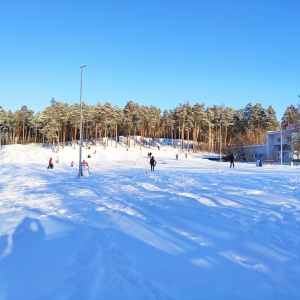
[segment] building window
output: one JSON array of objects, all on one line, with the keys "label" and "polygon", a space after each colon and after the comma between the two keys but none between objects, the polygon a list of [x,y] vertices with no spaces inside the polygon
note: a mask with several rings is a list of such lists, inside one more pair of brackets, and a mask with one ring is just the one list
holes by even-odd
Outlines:
[{"label": "building window", "polygon": [[277,138],[277,142],[281,142],[281,138],[279,138],[281,137]]},{"label": "building window", "polygon": [[292,140],[292,139],[293,138],[289,137],[287,138],[290,143]]}]

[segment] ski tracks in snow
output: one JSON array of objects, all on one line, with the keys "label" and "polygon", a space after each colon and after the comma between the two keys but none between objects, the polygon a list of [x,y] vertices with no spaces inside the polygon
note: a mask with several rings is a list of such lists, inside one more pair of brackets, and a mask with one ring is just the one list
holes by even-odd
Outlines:
[{"label": "ski tracks in snow", "polygon": [[[266,170],[269,179],[264,178],[260,169],[245,169],[227,170],[217,164],[212,168],[184,160],[186,171],[180,172],[182,166],[174,161],[165,159],[166,164],[159,164],[154,172],[146,171],[150,164],[142,156],[133,167],[132,160],[116,162],[103,170],[100,162],[91,166],[91,176],[77,178],[75,170],[61,163],[52,170],[46,170],[49,153],[45,153],[45,165],[39,165],[34,169],[27,169],[28,174],[11,174],[10,164],[17,164],[15,156],[6,153],[1,159],[4,164],[5,175],[0,179],[0,184],[9,180],[13,185],[3,184],[5,198],[0,205],[0,217],[2,221],[0,249],[0,269],[5,271],[12,278],[14,270],[10,268],[14,260],[22,264],[21,275],[32,269],[29,263],[34,261],[34,254],[43,253],[34,269],[35,281],[52,280],[53,285],[45,290],[28,290],[37,297],[87,299],[171,299],[172,295],[188,297],[188,292],[210,296],[223,290],[225,296],[232,292],[232,287],[242,300],[249,289],[249,281],[254,282],[261,291],[261,295],[265,296],[267,290],[283,299],[288,295],[296,295],[299,291],[294,288],[300,285],[298,277],[299,221],[299,179],[293,178],[284,180],[272,169]],[[178,283],[183,276],[190,276],[190,287],[172,286],[172,280]],[[234,286],[234,278],[228,278],[228,274],[238,274],[240,286]],[[28,265],[22,261],[24,251],[31,256]],[[38,152],[24,153],[24,159],[29,157],[34,160]],[[0,270],[1,282],[9,285]],[[215,281],[223,282],[219,287],[215,287]],[[162,256],[165,269],[160,268]],[[32,245],[25,244],[28,239],[32,241]],[[28,283],[25,279],[23,293]],[[244,176],[244,181],[236,184]],[[187,268],[191,263],[195,268]],[[9,293],[15,295],[12,288]],[[272,184],[275,180],[276,190]],[[45,269],[48,277],[44,277]],[[5,289],[1,286],[0,293]]]}]

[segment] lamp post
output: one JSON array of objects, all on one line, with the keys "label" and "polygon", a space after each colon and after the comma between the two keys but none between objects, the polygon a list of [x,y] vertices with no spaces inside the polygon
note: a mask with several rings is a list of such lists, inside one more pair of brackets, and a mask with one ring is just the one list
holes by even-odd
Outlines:
[{"label": "lamp post", "polygon": [[[1,140],[1,130],[3,127],[3,125],[1,125],[0,128],[0,151],[2,149]],[[0,113],[2,117],[2,115],[3,109],[1,108],[0,107]]]},{"label": "lamp post", "polygon": [[[5,143],[5,130],[8,131],[8,129],[3,127],[4,126],[1,126],[0,131],[0,150],[2,149],[2,145],[3,147]],[[3,144],[2,141],[2,136],[3,134]],[[1,132],[1,127],[2,129],[2,134]]]},{"label": "lamp post", "polygon": [[1,142],[2,136],[1,131],[3,127],[4,126],[0,126],[0,150],[2,150],[2,146]]},{"label": "lamp post", "polygon": [[86,65],[85,64],[80,66],[81,71],[80,84],[80,129],[79,146],[79,172],[78,176],[82,176],[82,167],[81,163],[82,159],[82,71],[85,66],[86,68]]},{"label": "lamp post", "polygon": [[219,124],[220,128],[220,162],[222,162],[222,135],[221,131],[222,127],[221,124]]},{"label": "lamp post", "polygon": [[283,149],[282,148],[283,146],[282,137],[283,139],[282,132],[282,125],[281,127],[280,133],[281,135],[280,139],[281,141],[281,145],[280,150],[281,148],[280,152],[281,150],[281,155],[280,153],[281,157],[281,167],[283,163]]},{"label": "lamp post", "polygon": [[173,141],[173,126],[171,126],[171,133],[172,145],[172,149],[174,144]]}]

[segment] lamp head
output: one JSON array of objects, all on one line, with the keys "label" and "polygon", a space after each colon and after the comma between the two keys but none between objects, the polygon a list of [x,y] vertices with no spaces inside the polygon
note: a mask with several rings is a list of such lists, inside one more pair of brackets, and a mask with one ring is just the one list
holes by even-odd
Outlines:
[{"label": "lamp head", "polygon": [[87,66],[84,64],[79,67],[82,69]]}]

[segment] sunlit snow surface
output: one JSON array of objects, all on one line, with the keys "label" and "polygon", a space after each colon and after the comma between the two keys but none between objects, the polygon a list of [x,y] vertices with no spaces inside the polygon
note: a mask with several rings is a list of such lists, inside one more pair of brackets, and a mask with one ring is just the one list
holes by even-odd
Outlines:
[{"label": "sunlit snow surface", "polygon": [[[79,149],[68,146],[54,154],[49,147],[15,145],[6,147],[0,151],[0,194],[0,299],[150,299],[248,299],[300,299],[300,187],[300,167],[280,166],[255,167],[255,163],[236,163],[234,170],[229,168],[229,163],[204,160],[199,154],[179,153],[179,160],[175,159],[176,149],[162,144],[159,151],[156,147],[130,147],[128,151],[123,146],[113,144],[105,149],[93,146],[90,150],[83,148],[83,158],[89,162],[91,174],[78,178]],[[152,173],[147,154],[150,150],[158,163]],[[51,156],[59,161],[52,170],[47,169],[48,161]],[[73,159],[75,167],[69,166]]]}]

